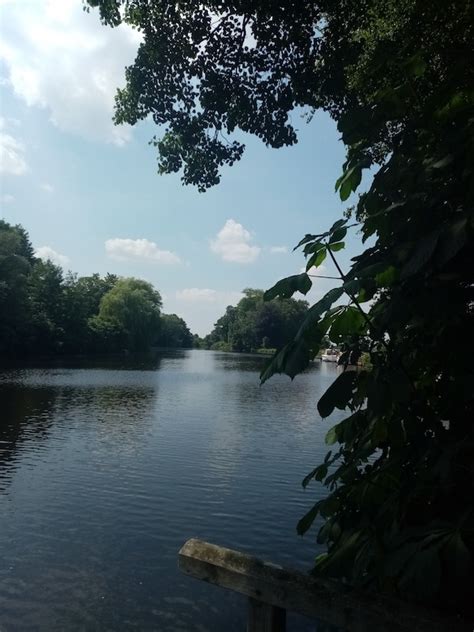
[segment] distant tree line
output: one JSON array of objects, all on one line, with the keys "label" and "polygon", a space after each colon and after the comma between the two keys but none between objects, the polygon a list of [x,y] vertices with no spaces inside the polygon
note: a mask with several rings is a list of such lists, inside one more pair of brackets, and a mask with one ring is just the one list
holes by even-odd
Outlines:
[{"label": "distant tree line", "polygon": [[308,303],[302,300],[284,299],[264,302],[262,289],[244,289],[242,298],[236,306],[228,306],[224,315],[217,320],[211,333],[203,338],[191,333],[185,321],[175,314],[163,314],[161,294],[148,282],[134,278],[121,278],[113,274],[82,276],[70,272],[64,273],[61,267],[49,260],[44,261],[36,257],[27,232],[23,227],[0,220],[0,355],[27,355],[109,353],[128,351],[144,351],[151,347],[198,348],[227,351],[246,352],[268,350],[280,347],[296,334],[308,309]]},{"label": "distant tree line", "polygon": [[263,290],[247,288],[243,292],[244,296],[236,306],[228,306],[224,315],[216,322],[213,330],[201,342],[202,347],[215,350],[246,352],[277,348],[283,345],[295,335],[303,320],[308,308],[308,304],[305,300],[286,299],[264,302],[263,298],[264,294]]},{"label": "distant tree line", "polygon": [[142,351],[154,346],[179,347],[193,347],[193,337],[184,320],[174,314],[163,314],[161,294],[148,282],[133,278],[121,278],[112,274],[79,277],[71,272],[64,274],[62,269],[51,261],[43,261],[36,257],[27,232],[21,225],[13,226],[0,219],[0,355],[30,355],[64,353],[106,353],[122,351]]}]

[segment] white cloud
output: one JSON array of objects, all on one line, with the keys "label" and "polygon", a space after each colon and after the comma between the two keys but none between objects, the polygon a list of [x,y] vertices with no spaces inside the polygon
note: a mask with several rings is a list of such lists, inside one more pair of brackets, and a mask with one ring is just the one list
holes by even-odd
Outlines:
[{"label": "white cloud", "polygon": [[194,287],[176,291],[176,300],[192,303],[202,303],[235,304],[241,299],[243,295],[241,292],[233,291],[219,291],[207,288],[196,288]]},{"label": "white cloud", "polygon": [[29,105],[45,108],[48,112],[52,123],[62,130],[80,135],[88,139],[104,141],[122,145],[131,137],[130,127],[115,127],[111,121],[116,87],[124,83],[124,67],[133,61],[139,41],[139,35],[125,24],[113,29],[103,26],[100,22],[97,10],[86,13],[80,0],[46,0],[42,2],[21,0],[22,2],[3,2],[2,11],[3,24],[0,57],[7,74],[3,78],[12,88],[15,94]]},{"label": "white cloud", "polygon": [[52,193],[54,192],[54,188],[51,184],[47,183],[43,183],[39,185],[41,189],[48,193]]},{"label": "white cloud", "polygon": [[252,237],[249,231],[244,228],[243,226],[232,219],[228,219],[223,227],[216,236],[216,239],[211,241],[211,250],[215,253],[221,256],[224,261],[239,263],[250,263],[256,260],[261,250],[259,246],[250,245]]},{"label": "white cloud", "polygon": [[176,291],[176,299],[189,302],[215,302],[217,295],[217,291],[212,289],[204,288],[185,288],[185,289]]},{"label": "white cloud", "polygon": [[131,239],[116,238],[105,241],[105,248],[108,255],[115,260],[124,261],[129,261],[133,260],[166,264],[175,264],[180,263],[180,258],[173,252],[166,250],[160,250],[155,242],[150,241],[146,239]]},{"label": "white cloud", "polygon": [[23,175],[28,169],[24,154],[25,149],[23,144],[11,135],[5,131],[6,123],[5,119],[0,116],[0,172],[12,175]]},{"label": "white cloud", "polygon": [[287,246],[272,246],[274,247],[270,247],[269,251],[273,254],[283,254],[288,252],[288,250]]},{"label": "white cloud", "polygon": [[204,335],[208,334],[212,329],[215,322],[224,314],[225,310],[228,305],[236,305],[244,295],[239,291],[234,291],[230,290],[224,291],[207,288],[201,288],[191,287],[176,291],[166,298],[164,309],[166,313],[175,313],[183,317],[192,331]]},{"label": "white cloud", "polygon": [[68,257],[57,252],[49,246],[45,246],[38,248],[35,252],[35,256],[45,261],[50,260],[55,264],[64,267],[69,264],[69,260],[70,261]]},{"label": "white cloud", "polygon": [[9,194],[3,194],[0,199],[3,204],[8,204],[13,202],[15,198],[14,197],[13,195]]}]

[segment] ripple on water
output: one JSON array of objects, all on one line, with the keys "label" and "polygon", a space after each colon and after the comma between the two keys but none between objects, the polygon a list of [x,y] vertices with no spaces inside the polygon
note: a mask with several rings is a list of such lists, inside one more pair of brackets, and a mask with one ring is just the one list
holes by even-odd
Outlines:
[{"label": "ripple on water", "polygon": [[[319,420],[315,402],[335,375],[334,367],[317,366],[293,382],[279,377],[260,387],[258,381],[262,358],[194,351],[135,364],[132,358],[92,366],[54,366],[0,372],[0,393],[3,414],[0,429],[0,508],[2,519],[0,534],[0,629],[4,632],[20,630],[240,630],[244,627],[245,603],[241,597],[183,576],[177,571],[177,550],[187,538],[196,536],[231,547],[238,548],[284,564],[309,568],[316,551],[312,537],[298,538],[295,533],[295,522],[322,493],[320,485],[302,491],[301,479],[326,453],[323,439],[330,422]],[[313,630],[315,625],[296,619],[294,630]]]}]

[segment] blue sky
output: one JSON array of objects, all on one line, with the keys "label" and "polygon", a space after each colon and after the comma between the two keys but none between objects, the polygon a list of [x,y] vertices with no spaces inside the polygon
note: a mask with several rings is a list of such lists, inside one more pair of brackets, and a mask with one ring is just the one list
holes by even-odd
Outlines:
[{"label": "blue sky", "polygon": [[[114,127],[111,122],[115,87],[123,83],[123,66],[132,61],[139,40],[129,28],[109,29],[100,24],[96,13],[83,13],[81,0],[0,0],[2,40],[0,47],[0,188],[1,216],[9,222],[24,224],[38,253],[82,275],[98,272],[140,277],[152,282],[163,295],[165,312],[174,312],[185,318],[193,332],[206,334],[228,304],[236,304],[243,287],[267,288],[283,276],[299,272],[304,263],[301,253],[290,252],[304,233],[322,231],[341,216],[344,207],[333,190],[345,155],[334,124],[323,114],[317,114],[309,125],[296,113],[292,121],[299,130],[299,144],[289,149],[269,150],[258,139],[246,138],[247,149],[241,162],[223,171],[221,184],[204,194],[182,185],[178,175],[157,176],[156,154],[147,142],[157,130],[148,121],[132,129]],[[361,248],[355,235],[339,258],[344,267]],[[332,283],[318,278],[309,296],[312,301],[330,288]],[[329,263],[321,274],[333,274]]]}]

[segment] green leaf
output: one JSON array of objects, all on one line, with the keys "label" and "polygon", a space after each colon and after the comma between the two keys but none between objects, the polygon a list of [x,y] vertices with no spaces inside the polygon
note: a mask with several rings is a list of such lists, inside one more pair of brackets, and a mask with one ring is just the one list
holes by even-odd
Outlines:
[{"label": "green leaf", "polygon": [[363,315],[355,306],[349,306],[344,308],[334,319],[330,331],[331,340],[335,337],[349,335],[360,335],[367,327],[366,321]]},{"label": "green leaf", "polygon": [[290,298],[294,293],[298,291],[305,295],[310,290],[312,283],[310,279],[306,273],[301,273],[303,274],[293,275],[279,281],[270,289],[264,293],[264,300],[269,301],[277,297],[284,298]]},{"label": "green leaf", "polygon": [[329,249],[334,252],[336,252],[344,248],[345,247],[345,243],[343,242],[339,242],[337,243],[333,243],[329,244]]},{"label": "green leaf", "polygon": [[426,72],[427,65],[420,53],[417,53],[406,62],[405,66],[408,73],[414,75],[412,76],[418,77],[422,76]]},{"label": "green leaf", "polygon": [[311,268],[315,267],[319,267],[325,260],[327,255],[327,251],[325,247],[323,247],[310,258],[307,263],[306,268],[307,273]]},{"label": "green leaf", "polygon": [[327,433],[325,437],[325,443],[328,445],[332,445],[338,441],[337,429],[337,425],[333,427],[327,432]]},{"label": "green leaf", "polygon": [[346,236],[347,232],[347,228],[343,227],[345,228],[341,228],[334,230],[336,231],[331,231],[331,235],[329,241],[329,243],[339,242],[340,241]]},{"label": "green leaf", "polygon": [[336,231],[343,227],[347,222],[347,220],[345,219],[339,219],[341,220],[337,220],[332,226],[329,231],[330,234],[332,234]]},{"label": "green leaf", "polygon": [[356,371],[343,371],[336,379],[326,391],[320,399],[317,405],[320,415],[324,418],[328,416],[337,408],[342,410],[345,409],[352,396],[353,391],[357,376]]},{"label": "green leaf", "polygon": [[341,201],[346,201],[350,196],[352,192],[352,188],[351,181],[349,180],[344,180],[341,185],[339,190],[340,196]]},{"label": "green leaf", "polygon": [[391,265],[384,271],[379,273],[375,275],[375,280],[377,287],[388,287],[392,286],[398,277],[398,271],[395,267]]},{"label": "green leaf", "polygon": [[351,193],[357,189],[361,181],[362,173],[362,167],[367,166],[367,160],[358,162],[345,171],[336,182],[335,187],[336,191],[339,190],[340,198],[343,201],[347,200]]},{"label": "green leaf", "polygon": [[300,241],[292,250],[296,250],[302,246],[314,240],[319,236],[311,234],[306,234]]}]

